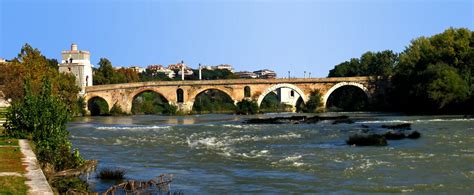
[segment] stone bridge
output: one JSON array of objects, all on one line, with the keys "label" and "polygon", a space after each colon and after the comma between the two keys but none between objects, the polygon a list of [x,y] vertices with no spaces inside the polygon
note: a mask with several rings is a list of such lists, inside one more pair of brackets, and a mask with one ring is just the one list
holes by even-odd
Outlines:
[{"label": "stone bridge", "polygon": [[309,99],[311,92],[318,90],[322,94],[323,100],[323,107],[325,108],[328,99],[332,92],[341,87],[346,86],[354,86],[359,88],[366,93],[369,100],[373,91],[368,77],[335,77],[333,78],[315,78],[273,79],[243,79],[221,80],[162,81],[144,82],[120,84],[101,85],[85,87],[85,91],[84,98],[87,103],[93,98],[98,97],[103,99],[108,103],[109,109],[115,104],[119,105],[124,111],[130,113],[132,108],[132,102],[136,96],[146,91],[150,91],[155,92],[163,96],[171,104],[176,105],[178,109],[186,113],[191,111],[196,97],[201,93],[207,90],[213,89],[221,91],[225,93],[236,103],[244,99],[255,100],[260,105],[266,95],[272,92],[276,92],[284,103],[295,106],[300,97],[305,104]]}]

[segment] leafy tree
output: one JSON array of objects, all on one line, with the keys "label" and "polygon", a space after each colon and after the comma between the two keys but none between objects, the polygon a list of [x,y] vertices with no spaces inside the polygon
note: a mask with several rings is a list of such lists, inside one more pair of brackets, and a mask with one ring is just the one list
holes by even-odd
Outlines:
[{"label": "leafy tree", "polygon": [[145,72],[139,74],[139,77],[140,81],[144,82],[151,81],[170,81],[174,79],[168,77],[165,73],[161,72],[158,72],[154,70],[146,69]]},{"label": "leafy tree", "polygon": [[2,91],[7,99],[11,99],[13,101],[21,101],[25,94],[23,90],[21,90],[24,86],[24,80],[27,76],[29,79],[31,92],[34,94],[38,94],[41,88],[42,78],[47,77],[45,78],[51,81],[52,89],[52,93],[66,102],[69,111],[75,114],[78,114],[79,110],[75,109],[80,88],[76,85],[74,76],[70,74],[59,73],[57,66],[57,60],[53,59],[48,59],[44,56],[41,53],[38,49],[34,48],[28,44],[25,44],[16,58],[15,58],[9,63],[0,65],[0,81],[3,85]]},{"label": "leafy tree", "polygon": [[442,109],[446,106],[451,103],[456,103],[465,101],[469,95],[469,87],[466,81],[463,80],[461,76],[457,73],[456,69],[445,64],[439,63],[441,64],[431,65],[427,67],[426,74],[431,76],[431,80],[427,84],[427,94],[429,99],[433,102],[437,109]]},{"label": "leafy tree", "polygon": [[245,115],[252,114],[257,114],[259,111],[258,105],[256,101],[252,101],[245,99],[243,99],[243,100],[237,103],[236,108],[236,114],[241,114]]},{"label": "leafy tree", "polygon": [[[390,86],[388,85],[390,77],[393,75],[394,69],[399,64],[399,55],[390,50],[386,50],[379,52],[366,52],[359,58],[354,58],[349,61],[344,62],[338,65],[336,65],[334,69],[330,70],[328,77],[341,77],[364,76],[371,76],[370,81],[372,87],[374,85],[372,106],[376,109],[383,110],[388,110],[392,109],[391,103]],[[347,97],[343,99],[338,99],[336,104],[340,105],[344,104],[349,106],[343,106],[344,108],[348,108],[352,105],[358,105],[350,109],[368,108],[369,107],[359,105],[361,103],[361,99],[353,99],[348,97],[362,97],[362,96],[353,93],[358,93],[360,91],[343,88],[344,92],[337,92]]]},{"label": "leafy tree", "polygon": [[124,112],[120,105],[119,106],[116,102],[112,107],[110,111],[110,115],[115,116],[126,115],[126,112]]},{"label": "leafy tree", "polygon": [[140,80],[139,75],[136,71],[132,69],[121,68],[117,70],[116,73],[120,78],[117,82],[120,83],[126,83],[139,82]]},{"label": "leafy tree", "polygon": [[[472,79],[474,76],[472,69],[474,62],[474,39],[473,32],[464,28],[457,29],[451,28],[440,34],[435,35],[431,37],[421,37],[412,41],[411,43],[401,55],[399,65],[396,67],[392,82],[394,86],[394,103],[400,108],[405,111],[412,112],[472,112],[472,110],[466,109],[470,104],[472,106],[473,86]],[[442,97],[445,92],[446,96]]]},{"label": "leafy tree", "polygon": [[66,124],[71,116],[66,104],[58,97],[52,93],[52,88],[49,80],[43,76],[41,88],[38,94],[33,93],[31,87],[30,80],[26,81],[24,87],[24,96],[22,100],[16,101],[8,108],[5,126],[7,135],[19,138],[29,138],[35,142],[38,159],[42,164],[50,163],[57,170],[62,170],[70,168],[74,168],[82,164],[84,161],[77,150],[71,152],[72,145],[68,139],[69,133],[66,128]]},{"label": "leafy tree", "polygon": [[302,111],[305,112],[309,113],[313,113],[318,111],[318,108],[320,108],[322,104],[322,97],[320,92],[318,91],[320,90],[316,90],[312,92],[311,91],[310,97],[308,101],[303,107]]}]

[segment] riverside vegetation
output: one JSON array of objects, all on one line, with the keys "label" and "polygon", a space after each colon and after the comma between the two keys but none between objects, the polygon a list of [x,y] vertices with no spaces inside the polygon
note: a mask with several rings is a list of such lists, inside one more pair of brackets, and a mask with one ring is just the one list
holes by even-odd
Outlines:
[{"label": "riverside vegetation", "polygon": [[27,79],[24,86],[24,98],[13,103],[8,109],[5,126],[5,132],[7,136],[31,140],[39,162],[49,180],[55,179],[52,185],[60,193],[66,192],[70,189],[81,192],[89,191],[83,181],[78,179],[68,183],[67,189],[63,187],[63,180],[69,181],[73,179],[69,177],[59,178],[54,178],[56,172],[78,168],[85,163],[78,150],[72,150],[72,145],[68,138],[69,132],[66,128],[66,124],[69,120],[71,115],[68,110],[67,105],[56,96],[52,94],[51,85],[48,79],[44,78],[39,94],[35,94],[31,91],[29,80]]},{"label": "riverside vegetation", "polygon": [[[359,91],[345,90],[344,98],[336,99],[330,104],[351,110],[359,110],[364,109],[388,111],[399,111],[407,113],[442,114],[466,114],[473,113],[474,109],[467,109],[474,107],[474,54],[474,32],[466,28],[449,28],[442,33],[429,37],[422,37],[412,40],[403,52],[398,54],[389,50],[378,52],[366,52],[359,58],[354,58],[337,65],[329,73],[328,77],[367,76],[374,76],[372,81],[382,88],[376,88],[370,105],[360,105],[361,97]],[[392,84],[387,86],[388,81]]]},{"label": "riverside vegetation", "polygon": [[[40,164],[52,187],[59,193],[63,193],[72,189],[77,192],[88,192],[87,186],[85,182],[74,177],[57,177],[56,173],[67,170],[75,169],[90,163],[82,158],[78,150],[73,150],[72,145],[68,138],[69,132],[66,128],[66,123],[72,118],[70,117],[84,114],[83,106],[84,102],[82,98],[78,98],[79,87],[75,86],[75,77],[70,74],[63,74],[58,71],[57,60],[49,59],[42,55],[38,49],[34,49],[30,45],[26,44],[22,48],[20,54],[14,59],[9,62],[0,65],[0,82],[6,98],[12,101],[11,106],[6,110],[4,129],[4,135],[10,138],[16,139],[20,138],[29,140]],[[66,182],[68,186],[64,186]]]}]

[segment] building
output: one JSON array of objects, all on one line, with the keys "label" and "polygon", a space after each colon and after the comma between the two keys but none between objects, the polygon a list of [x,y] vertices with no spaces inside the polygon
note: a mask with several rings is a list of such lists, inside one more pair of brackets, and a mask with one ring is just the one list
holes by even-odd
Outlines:
[{"label": "building", "polygon": [[167,68],[162,65],[157,64],[159,65],[150,65],[145,69],[151,71],[151,73],[154,77],[156,73],[163,73],[169,77],[170,78],[174,78],[176,76],[174,71]]},{"label": "building", "polygon": [[202,69],[213,70],[228,70],[233,73],[234,73],[234,70],[232,66],[228,64],[220,64],[222,65],[212,66],[203,66]]},{"label": "building", "polygon": [[252,72],[246,71],[242,71],[240,72],[235,72],[234,74],[238,76],[240,77],[238,78],[257,78],[257,74],[256,74]]},{"label": "building", "polygon": [[257,78],[268,79],[276,78],[277,75],[276,75],[275,71],[267,69],[263,69],[263,70],[254,71],[254,72],[257,76]]},{"label": "building", "polygon": [[168,67],[169,70],[178,70],[178,75],[182,75],[182,69],[184,69],[184,75],[186,76],[193,75],[193,73],[194,73],[192,69],[187,66],[182,60],[180,63],[174,64],[170,64]]},{"label": "building", "polygon": [[8,62],[4,59],[4,58],[0,58],[0,64]]},{"label": "building", "polygon": [[233,67],[231,65],[227,64],[223,64],[215,66],[215,69],[222,70],[228,70],[233,73],[234,71]]},{"label": "building", "polygon": [[145,68],[137,66],[130,66],[132,67],[128,67],[138,73],[142,73],[145,72]]},{"label": "building", "polygon": [[92,69],[93,65],[90,62],[90,55],[89,51],[84,51],[78,50],[77,44],[71,44],[71,50],[67,51],[62,51],[61,53],[62,59],[59,65],[59,71],[65,73],[69,73],[73,74],[76,78],[76,83],[81,89],[81,94],[85,93],[85,86],[93,86],[92,77]]}]

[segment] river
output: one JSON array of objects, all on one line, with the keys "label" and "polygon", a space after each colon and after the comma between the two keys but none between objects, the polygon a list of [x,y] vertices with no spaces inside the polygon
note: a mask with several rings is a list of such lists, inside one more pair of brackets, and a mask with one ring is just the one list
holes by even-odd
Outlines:
[{"label": "river", "polygon": [[[407,116],[395,114],[373,113],[324,113],[328,115],[348,115],[356,122],[352,124],[332,124],[330,120],[312,124],[254,125],[241,123],[248,117],[272,117],[277,115],[242,116],[230,115],[156,116],[92,117],[77,118],[68,125],[73,146],[79,149],[84,158],[100,160],[98,169],[104,167],[118,167],[127,170],[127,178],[145,180],[151,179],[161,174],[173,174],[174,178],[171,187],[172,192],[182,192],[186,194],[207,193],[215,194],[228,193],[351,193],[371,192],[474,193],[474,119],[466,119],[461,116]],[[345,144],[345,140],[351,135],[363,131],[362,125],[367,125],[375,131],[386,131],[379,127],[383,124],[393,124],[407,122],[412,123],[412,129],[418,131],[423,135],[417,140],[406,139],[395,141],[388,140],[388,146],[374,147],[352,147]],[[90,177],[88,181],[94,191],[105,191],[112,183]]]}]

